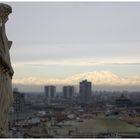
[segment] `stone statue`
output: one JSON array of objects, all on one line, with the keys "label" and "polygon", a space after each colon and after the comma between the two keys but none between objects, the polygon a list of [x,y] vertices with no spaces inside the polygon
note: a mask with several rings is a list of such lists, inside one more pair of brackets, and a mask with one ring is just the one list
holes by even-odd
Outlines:
[{"label": "stone statue", "polygon": [[6,4],[0,3],[0,137],[7,137],[8,125],[8,115],[9,107],[11,106],[12,102],[12,89],[11,82],[13,74],[14,73],[11,64],[10,59],[9,50],[12,44],[12,42],[8,40],[6,35],[5,28],[5,23],[6,23],[8,19],[8,15],[12,12],[12,8],[8,5]]}]

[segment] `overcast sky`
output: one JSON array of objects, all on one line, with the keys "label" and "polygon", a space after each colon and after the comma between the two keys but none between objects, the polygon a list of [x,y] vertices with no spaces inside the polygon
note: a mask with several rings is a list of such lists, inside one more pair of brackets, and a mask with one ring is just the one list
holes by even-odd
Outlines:
[{"label": "overcast sky", "polygon": [[[133,85],[140,85],[140,73],[139,75],[140,67],[140,3],[126,3],[92,2],[88,3],[76,2],[67,3],[61,2],[45,3],[35,2],[28,3],[26,2],[22,3],[15,2],[13,3],[9,3],[13,9],[13,13],[9,16],[9,20],[7,23],[7,37],[14,42],[11,51],[11,59],[15,70],[14,81],[16,83],[20,82],[21,84],[25,82],[29,84],[34,84],[61,83],[63,79],[71,79],[72,76],[78,76],[82,79],[80,74],[85,73],[88,77],[90,71],[90,77],[95,76],[97,80],[90,79],[97,85],[104,84],[108,84],[114,82],[117,86],[119,79],[128,80],[125,84],[130,85],[133,78]],[[105,83],[104,78],[104,72],[107,72],[108,78],[109,80],[115,76],[120,79],[115,78]],[[66,83],[71,80],[68,80],[63,83]],[[124,81],[118,85],[124,84]],[[40,83],[35,82],[40,80]]]}]

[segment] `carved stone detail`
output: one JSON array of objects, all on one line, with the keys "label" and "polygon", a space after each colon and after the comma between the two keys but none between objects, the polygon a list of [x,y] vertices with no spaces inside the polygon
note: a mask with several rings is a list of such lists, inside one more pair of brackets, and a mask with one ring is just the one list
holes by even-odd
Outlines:
[{"label": "carved stone detail", "polygon": [[11,106],[12,102],[12,89],[11,82],[13,74],[14,73],[11,65],[10,58],[9,50],[11,46],[12,42],[8,40],[6,35],[5,28],[5,23],[6,23],[8,19],[8,15],[12,12],[12,8],[8,5],[6,4],[0,3],[0,137],[7,137],[8,127],[8,115],[9,107]]}]

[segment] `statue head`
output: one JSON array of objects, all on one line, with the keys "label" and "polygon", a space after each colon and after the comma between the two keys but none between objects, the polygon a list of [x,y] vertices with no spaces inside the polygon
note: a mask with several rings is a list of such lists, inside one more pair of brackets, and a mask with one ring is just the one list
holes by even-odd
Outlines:
[{"label": "statue head", "polygon": [[0,3],[0,23],[1,25],[6,23],[8,19],[8,15],[12,12],[12,8],[8,5],[6,4]]}]

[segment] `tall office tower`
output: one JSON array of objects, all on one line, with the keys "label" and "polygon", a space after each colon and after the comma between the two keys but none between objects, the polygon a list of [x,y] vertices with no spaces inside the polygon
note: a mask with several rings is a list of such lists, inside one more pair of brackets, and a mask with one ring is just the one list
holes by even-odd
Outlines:
[{"label": "tall office tower", "polygon": [[63,89],[63,97],[69,99],[73,98],[74,96],[74,86],[64,86]]},{"label": "tall office tower", "polygon": [[14,111],[17,112],[23,112],[25,108],[25,98],[23,93],[18,92],[18,89],[14,89],[13,93],[13,97],[14,101],[13,102]]},{"label": "tall office tower", "polygon": [[92,83],[87,81],[88,80],[84,80],[80,82],[79,92],[80,94],[80,98],[82,103],[86,103],[90,102],[92,90]]},{"label": "tall office tower", "polygon": [[56,87],[52,85],[49,85],[44,87],[46,97],[49,98],[54,98],[56,94]]}]

